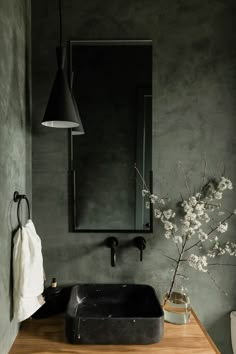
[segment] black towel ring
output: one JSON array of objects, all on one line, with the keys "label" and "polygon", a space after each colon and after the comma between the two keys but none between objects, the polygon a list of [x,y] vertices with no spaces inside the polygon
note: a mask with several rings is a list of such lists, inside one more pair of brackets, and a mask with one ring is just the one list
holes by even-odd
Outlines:
[{"label": "black towel ring", "polygon": [[17,209],[17,217],[18,223],[20,228],[22,228],[22,224],[20,218],[20,205],[22,200],[24,199],[26,201],[28,210],[28,219],[30,219],[30,207],[28,198],[24,195],[19,194],[19,192],[15,191],[17,192],[14,192],[13,198],[14,202],[18,202]]}]

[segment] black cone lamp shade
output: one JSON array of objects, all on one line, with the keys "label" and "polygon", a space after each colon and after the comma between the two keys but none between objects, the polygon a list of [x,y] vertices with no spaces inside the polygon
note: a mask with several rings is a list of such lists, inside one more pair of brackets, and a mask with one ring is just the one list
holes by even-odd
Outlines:
[{"label": "black cone lamp shade", "polygon": [[57,128],[72,128],[79,127],[80,118],[78,109],[75,101],[70,90],[66,76],[64,71],[65,55],[65,48],[61,45],[56,48],[58,68],[49,99],[43,120],[41,124],[48,127]]}]

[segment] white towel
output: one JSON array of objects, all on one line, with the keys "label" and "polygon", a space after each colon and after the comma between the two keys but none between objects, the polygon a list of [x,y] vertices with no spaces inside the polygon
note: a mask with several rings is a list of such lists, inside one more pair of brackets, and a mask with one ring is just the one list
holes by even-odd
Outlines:
[{"label": "white towel", "polygon": [[21,230],[19,227],[19,229],[14,237],[13,258],[13,281],[14,317],[19,322],[20,322],[28,318],[45,303],[44,299],[42,295],[44,288],[44,275],[42,251],[41,241],[39,236],[37,234],[33,222],[29,219],[24,227],[23,225]]},{"label": "white towel", "polygon": [[236,354],[236,311],[232,311],[230,315],[231,321],[231,341],[232,345],[233,353]]}]

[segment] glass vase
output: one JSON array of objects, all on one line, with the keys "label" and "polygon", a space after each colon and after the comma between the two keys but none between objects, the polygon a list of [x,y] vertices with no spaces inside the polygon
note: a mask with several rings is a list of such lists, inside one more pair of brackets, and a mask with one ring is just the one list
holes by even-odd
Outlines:
[{"label": "glass vase", "polygon": [[189,298],[184,292],[180,291],[172,291],[169,297],[167,293],[164,299],[163,308],[165,321],[170,323],[177,324],[184,324],[188,323],[190,319],[191,309],[190,300]]}]

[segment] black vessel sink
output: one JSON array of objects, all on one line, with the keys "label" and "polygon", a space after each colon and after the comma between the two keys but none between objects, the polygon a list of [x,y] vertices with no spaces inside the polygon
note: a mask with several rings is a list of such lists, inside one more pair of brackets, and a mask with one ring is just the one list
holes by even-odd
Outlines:
[{"label": "black vessel sink", "polygon": [[84,344],[149,344],[159,342],[163,335],[164,323],[164,315],[161,307],[154,290],[151,286],[131,284],[126,285],[122,284],[85,284],[83,285],[77,285],[72,288],[70,298],[65,316],[66,336],[71,343]]}]

